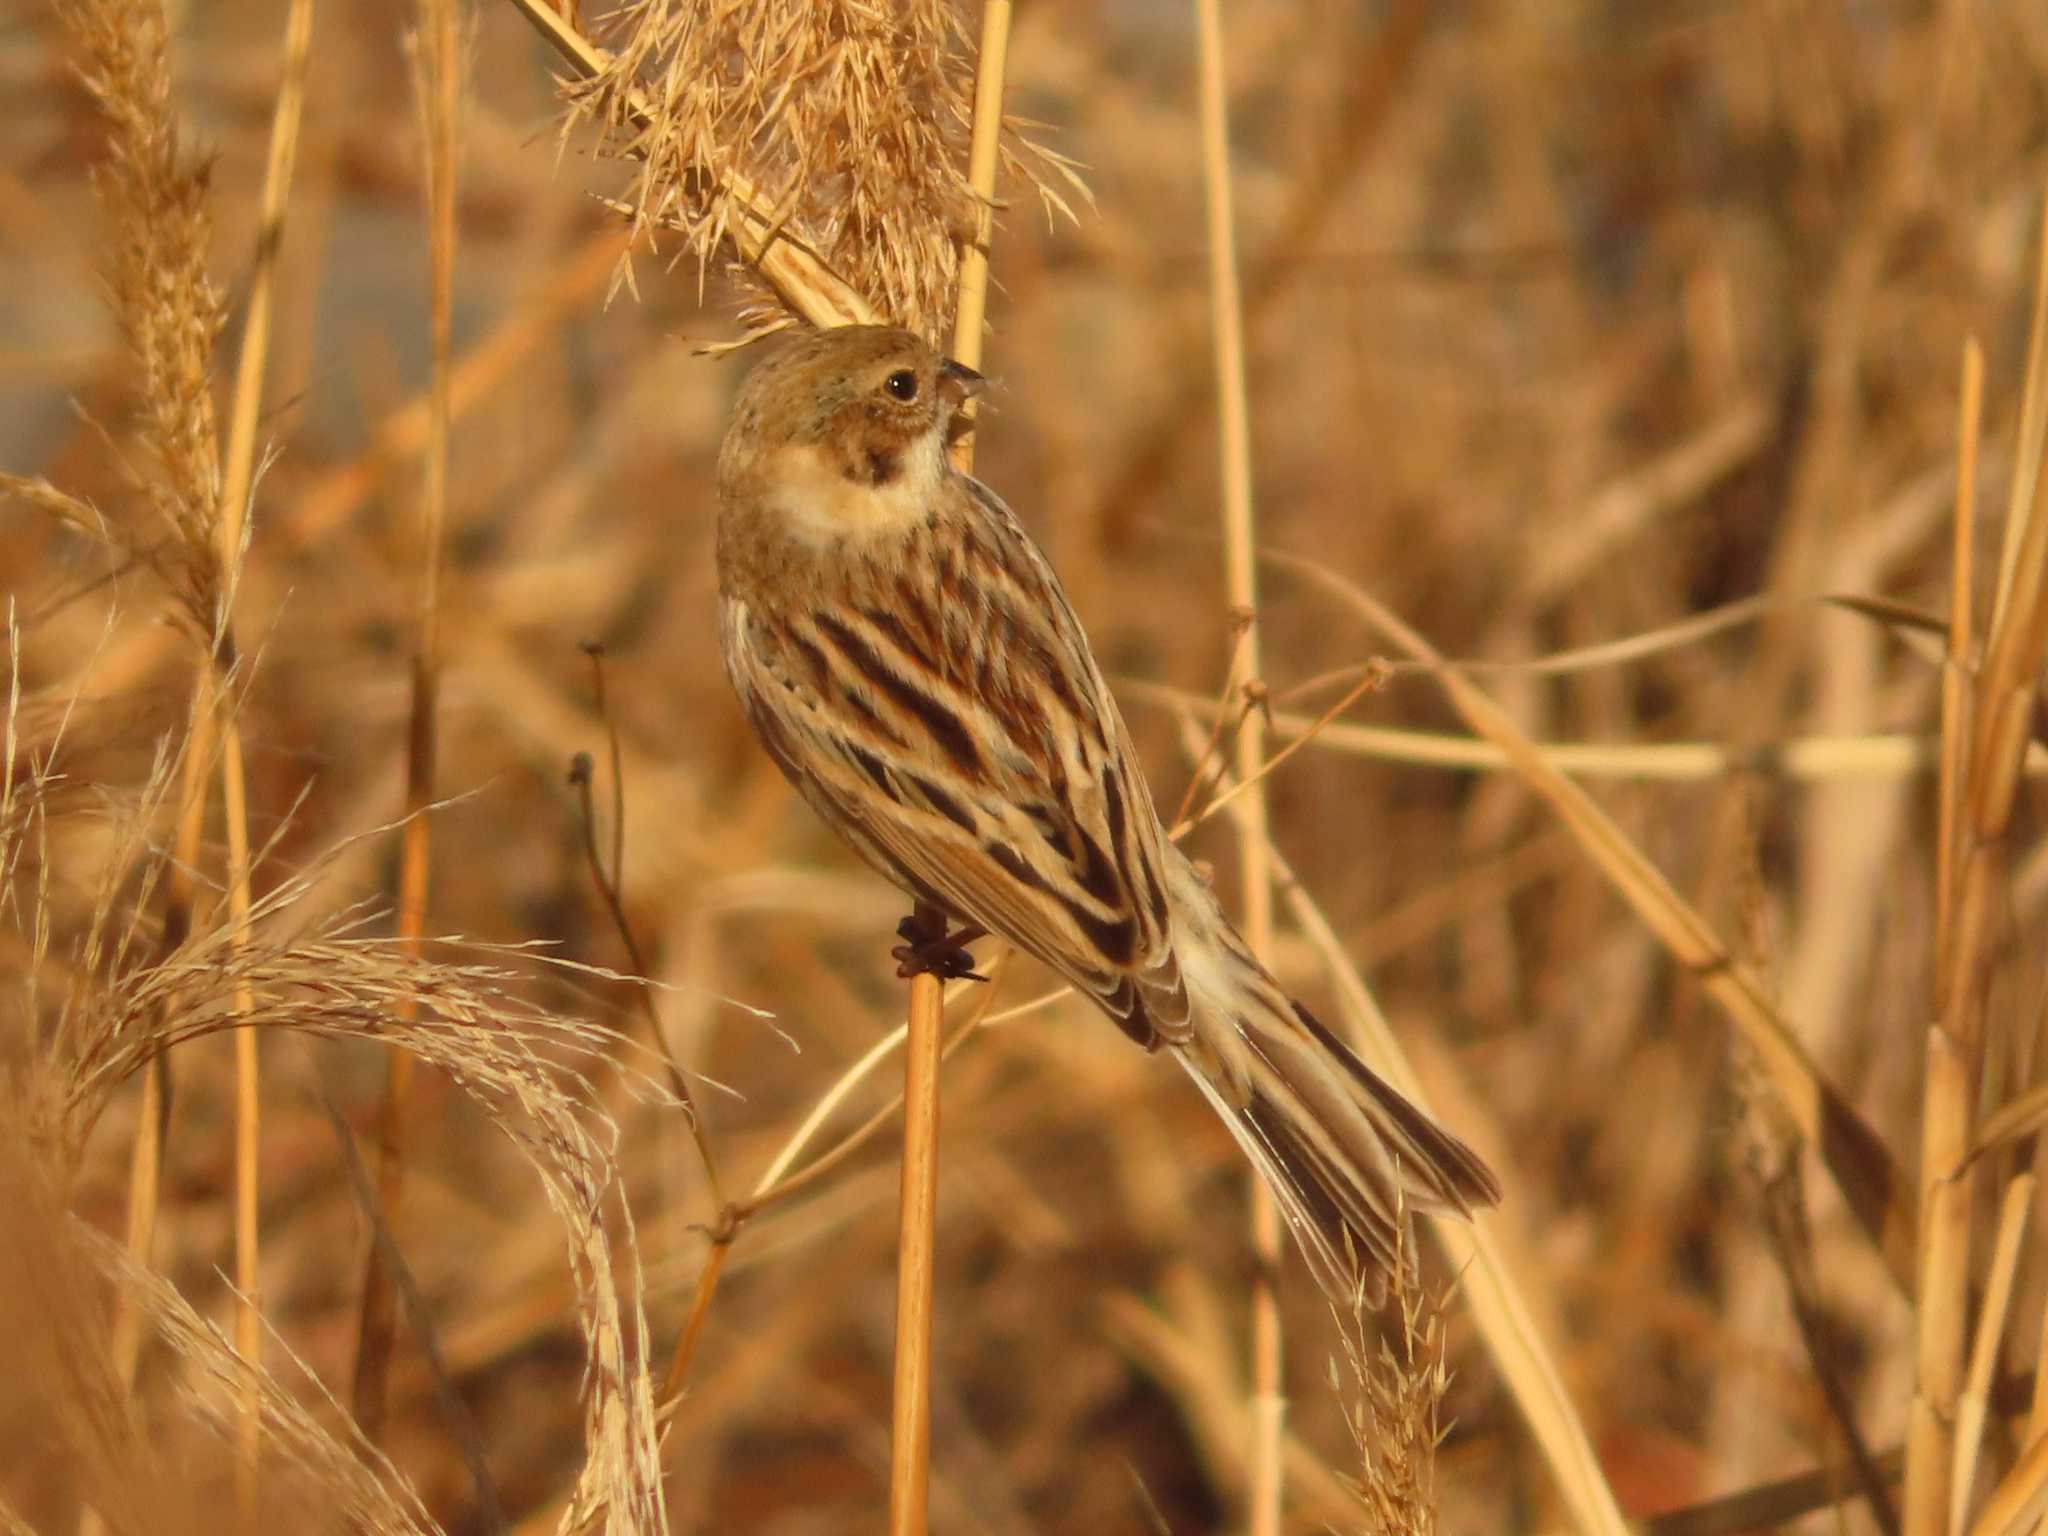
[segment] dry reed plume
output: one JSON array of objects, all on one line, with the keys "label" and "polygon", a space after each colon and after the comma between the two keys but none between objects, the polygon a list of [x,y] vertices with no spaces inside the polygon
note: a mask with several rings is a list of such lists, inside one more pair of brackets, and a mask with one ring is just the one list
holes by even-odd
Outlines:
[{"label": "dry reed plume", "polygon": [[1431,1536],[1438,1529],[1435,1472],[1436,1451],[1448,1426],[1442,1422],[1442,1404],[1449,1385],[1445,1353],[1445,1299],[1423,1291],[1405,1258],[1395,1266],[1385,1331],[1366,1329],[1362,1307],[1337,1318],[1343,1368],[1333,1356],[1329,1370],[1330,1387],[1347,1402],[1346,1418],[1358,1469],[1351,1481],[1361,1504],[1360,1536]]},{"label": "dry reed plume", "polygon": [[[878,313],[938,341],[948,332],[957,296],[961,248],[975,240],[985,200],[967,178],[974,78],[972,39],[959,8],[947,0],[912,0],[886,7],[844,0],[811,4],[633,0],[606,19],[591,40],[612,50],[601,74],[568,86],[572,117],[601,123],[611,152],[637,163],[624,203],[637,234],[676,230],[702,266],[723,261],[756,293],[755,326],[785,325],[789,318],[748,266],[736,202],[819,257]],[[1066,195],[1086,192],[1067,160],[1012,128],[1002,158],[1013,177],[1024,177],[1049,209],[1068,213]]]},{"label": "dry reed plume", "polygon": [[209,161],[186,147],[176,121],[164,12],[157,0],[84,0],[58,8],[85,58],[80,75],[106,126],[105,156],[94,176],[106,217],[105,263],[108,301],[132,358],[140,462],[127,458],[131,481],[157,519],[154,533],[130,526],[125,533],[132,550],[158,566],[201,636],[210,640],[221,620],[220,561],[216,544],[221,478],[213,395],[214,346],[226,319],[223,301],[208,273],[213,231]]}]

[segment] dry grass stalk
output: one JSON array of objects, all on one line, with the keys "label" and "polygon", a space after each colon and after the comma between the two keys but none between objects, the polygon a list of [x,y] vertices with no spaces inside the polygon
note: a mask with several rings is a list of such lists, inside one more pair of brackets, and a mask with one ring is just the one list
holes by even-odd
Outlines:
[{"label": "dry grass stalk", "polygon": [[[238,1505],[246,1514],[255,1509],[257,1463],[261,1442],[259,1369],[264,1341],[260,1254],[260,1125],[262,1108],[258,1035],[249,1027],[233,1030],[235,1099],[235,1201],[236,1347],[247,1371],[241,1417]],[[246,776],[241,735],[226,688],[215,691],[215,706],[220,716],[223,811],[227,832],[227,895],[234,944],[246,946],[252,909]],[[254,1010],[253,994],[240,985],[233,996],[237,1015],[245,1017]]]},{"label": "dry grass stalk", "polygon": [[[1242,891],[1241,930],[1254,953],[1271,956],[1273,905],[1263,784],[1265,748],[1258,614],[1251,453],[1242,306],[1235,238],[1224,39],[1218,0],[1194,0],[1199,66],[1199,101],[1214,375],[1218,397],[1218,442],[1227,596],[1234,618],[1244,626],[1236,651],[1243,673],[1230,679],[1249,705],[1236,725],[1236,776],[1249,790],[1231,807],[1239,832]],[[1279,1536],[1284,1498],[1281,1451],[1285,1410],[1281,1321],[1274,1286],[1283,1239],[1277,1206],[1262,1180],[1250,1174],[1251,1245],[1260,1269],[1252,1281],[1250,1303],[1252,1421],[1255,1428],[1247,1526],[1252,1536]]]},{"label": "dry grass stalk", "polygon": [[[440,587],[448,488],[449,437],[452,418],[454,273],[457,232],[456,195],[461,104],[466,76],[461,19],[454,0],[422,0],[413,39],[414,87],[424,141],[430,266],[431,377],[420,508],[417,627],[414,639],[397,921],[400,942],[417,957],[425,933],[431,863],[431,806],[435,798],[440,674]],[[382,1434],[388,1371],[395,1325],[394,1277],[389,1273],[382,1244],[372,1242],[365,1260],[352,1403],[358,1424],[373,1442]],[[377,1196],[384,1222],[395,1227],[399,1220],[405,1180],[405,1138],[414,1116],[412,1058],[406,1051],[387,1052],[385,1085],[378,1123]],[[401,1027],[410,1022],[416,1009],[404,1001],[397,1017]]]},{"label": "dry grass stalk", "polygon": [[[1500,1212],[1483,1212],[1468,1220],[1435,1217],[1431,1224],[1459,1276],[1460,1291],[1510,1392],[1528,1422],[1578,1528],[1605,1536],[1625,1536],[1628,1526],[1604,1474],[1585,1423],[1566,1388],[1554,1349],[1546,1340],[1524,1282],[1517,1277],[1492,1227],[1511,1218]],[[1349,1038],[1367,1063],[1408,1100],[1428,1112],[1431,1100],[1332,924],[1281,853],[1268,842],[1268,857],[1291,914],[1335,983],[1350,1027]],[[1191,756],[1202,748],[1193,720],[1183,717],[1182,744]],[[1469,1135],[1474,1127],[1462,1114],[1457,1121]],[[1484,1150],[1488,1138],[1475,1135],[1475,1144]]]},{"label": "dry grass stalk", "polygon": [[1958,461],[1952,540],[1950,621],[1942,675],[1941,755],[1937,790],[1936,961],[1941,964],[1950,944],[1946,926],[1953,915],[1957,851],[1960,837],[1969,724],[1969,691],[1973,641],[1974,541],[1977,454],[1981,438],[1983,353],[1974,336],[1964,350],[1958,433],[1961,450]]},{"label": "dry grass stalk", "polygon": [[[1737,772],[1797,783],[1893,779],[1939,772],[1945,744],[1935,735],[1869,734],[1852,736],[1806,736],[1760,746],[1712,742],[1531,743],[1544,762],[1560,772],[1577,777],[1672,783],[1712,782]],[[1348,722],[1275,707],[1267,712],[1274,734],[1294,745],[1310,739],[1329,750],[1376,760],[1470,772],[1494,772],[1514,766],[1510,752],[1485,738]],[[1228,722],[1242,709],[1184,689],[1133,678],[1117,678],[1115,684],[1121,698]],[[2034,780],[2048,775],[2048,749],[2037,743],[2029,746],[2023,772]]]},{"label": "dry grass stalk", "polygon": [[1971,1350],[1966,1383],[1958,1404],[1953,1498],[1949,1530],[1956,1536],[1967,1530],[1968,1504],[1990,1412],[1993,1385],[2010,1310],[2013,1287],[2037,1182],[2031,1174],[2021,1174],[2008,1182],[2001,1204],[1988,1280]]},{"label": "dry grass stalk", "polygon": [[[1944,726],[1965,738],[1957,754],[1961,812],[1954,832],[1950,910],[1939,926],[1945,945],[1937,963],[1937,1021],[1928,1032],[1921,1165],[1922,1208],[1915,1394],[1907,1441],[1906,1536],[1944,1536],[1970,1492],[1952,1483],[1963,1458],[1955,1436],[1965,1377],[1971,1238],[1977,1165],[1970,1155],[1982,1075],[2007,1042],[1988,1036],[1989,995],[1998,964],[2011,855],[2009,832],[2048,648],[2048,477],[2041,474],[2037,424],[2048,396],[2048,349],[2041,344],[2048,317],[2038,302],[2029,362],[2037,371],[2027,379],[2013,501],[2021,516],[2006,526],[1999,595],[1967,705],[1945,712]],[[2039,255],[2041,292],[2048,293],[2048,226]],[[1967,652],[1967,636],[1958,631],[1951,649]]]},{"label": "dry grass stalk", "polygon": [[[734,1206],[735,1219],[745,1220],[799,1192],[842,1164],[870,1140],[898,1112],[903,1100],[899,1097],[875,1110],[862,1124],[798,1169],[795,1161],[851,1093],[884,1060],[907,1042],[908,1021],[877,1041],[833,1082],[770,1160],[748,1198]],[[965,984],[942,999],[942,1005],[959,999],[968,1002],[965,1017],[943,1046],[943,1055],[950,1058],[980,1026],[1010,1023],[1068,995],[1065,987],[995,1013],[990,1011],[1009,955],[999,947],[986,964],[990,982]]]},{"label": "dry grass stalk", "polygon": [[1541,755],[1498,705],[1441,658],[1422,636],[1347,580],[1296,557],[1269,554],[1268,558],[1330,592],[1411,657],[1430,666],[1449,699],[1471,727],[1505,753],[1524,781],[1552,806],[1608,879],[1680,964],[1689,969],[1748,1040],[1775,1091],[1781,1095],[1802,1138],[1818,1151],[1901,1288],[1910,1293],[1916,1280],[1912,1248],[1918,1226],[1917,1201],[1881,1142],[1834,1087],[1822,1078],[1803,1045],[1777,1014],[1754,972],[1734,958],[1710,925],[1581,789]]},{"label": "dry grass stalk", "polygon": [[[1793,1315],[1824,1402],[1848,1453],[1849,1465],[1872,1517],[1884,1536],[1899,1536],[1899,1523],[1889,1495],[1888,1483],[1861,1430],[1844,1366],[1824,1304],[1802,1173],[1803,1146],[1788,1114],[1756,1065],[1753,1053],[1739,1036],[1730,1042],[1745,1154],[1743,1170],[1753,1188],[1768,1244],[1782,1274]],[[1752,878],[1757,863],[1753,835],[1744,860],[1745,903],[1762,931],[1761,882]],[[1752,952],[1748,958],[1762,970],[1762,955]]]},{"label": "dry grass stalk", "polygon": [[[212,667],[204,670],[196,687],[210,690],[211,705],[195,700],[195,712],[217,717],[221,743],[220,767],[228,848],[228,894],[231,913],[244,931],[251,906],[247,792],[243,749],[228,672],[235,663],[233,596],[247,539],[246,517],[256,476],[256,430],[263,398],[273,297],[285,209],[295,161],[311,32],[311,0],[296,0],[287,16],[282,80],[276,98],[250,300],[238,362],[223,483],[215,533],[222,595]],[[262,1346],[259,1235],[261,1089],[256,1034],[246,1029],[235,1034],[237,1350],[252,1367],[259,1363]],[[246,1383],[242,1416],[240,1505],[245,1511],[255,1507],[254,1476],[261,1422],[260,1385],[253,1372]]]},{"label": "dry grass stalk", "polygon": [[[1966,1286],[1970,1194],[1949,1184],[1968,1152],[1970,1076],[1938,1022],[1928,1031],[1922,1136],[1921,1306],[1917,1315],[1916,1390],[1908,1435],[1907,1516],[1913,1536],[1953,1527],[1967,1503],[1967,1485],[1953,1482],[1965,1465],[1963,1445],[1954,1439],[1963,1372],[1962,1294],[1947,1294],[1950,1285]],[[1967,844],[1967,798],[1971,770],[1974,646],[1973,613],[1975,463],[1981,430],[1981,355],[1973,343],[1965,350],[1958,477],[1951,571],[1951,620],[1942,677],[1942,748],[1937,813],[1935,1002],[1938,1010],[1949,991],[1948,967],[1954,958],[1959,869]]]},{"label": "dry grass stalk", "polygon": [[[276,97],[250,299],[239,356],[216,534],[222,596],[213,666],[197,685],[211,688],[211,708],[195,699],[195,712],[217,715],[222,747],[220,765],[228,846],[228,890],[231,913],[245,930],[251,903],[247,792],[242,742],[226,668],[234,664],[233,596],[247,539],[246,517],[256,477],[256,432],[264,391],[277,263],[282,243],[284,214],[295,162],[313,17],[310,0],[295,0],[287,16],[281,83]],[[236,1199],[237,1349],[244,1360],[256,1366],[263,1345],[259,1251],[260,1077],[256,1034],[246,1029],[235,1034],[236,1116]],[[253,1482],[261,1421],[260,1385],[253,1372],[246,1385],[242,1417],[242,1508],[254,1508]]]}]

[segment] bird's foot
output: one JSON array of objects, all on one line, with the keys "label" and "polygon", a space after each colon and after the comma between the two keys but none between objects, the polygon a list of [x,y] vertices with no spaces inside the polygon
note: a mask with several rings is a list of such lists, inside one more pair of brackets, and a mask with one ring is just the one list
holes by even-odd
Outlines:
[{"label": "bird's foot", "polygon": [[974,971],[974,957],[965,945],[984,935],[984,930],[970,925],[951,931],[943,912],[921,903],[898,926],[897,933],[905,942],[891,949],[891,956],[898,961],[897,976],[905,978],[927,973],[944,980],[961,979],[987,982],[988,978]]}]

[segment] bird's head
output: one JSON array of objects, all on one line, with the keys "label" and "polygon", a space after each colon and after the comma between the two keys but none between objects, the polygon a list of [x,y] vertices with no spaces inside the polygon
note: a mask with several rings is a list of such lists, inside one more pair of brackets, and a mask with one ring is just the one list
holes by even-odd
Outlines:
[{"label": "bird's head", "polygon": [[814,538],[855,533],[899,520],[926,504],[947,471],[944,449],[956,414],[984,383],[980,374],[945,357],[910,332],[882,326],[854,326],[815,331],[790,339],[756,366],[741,388],[719,461],[720,488],[729,508],[736,500],[788,517],[793,531]]}]

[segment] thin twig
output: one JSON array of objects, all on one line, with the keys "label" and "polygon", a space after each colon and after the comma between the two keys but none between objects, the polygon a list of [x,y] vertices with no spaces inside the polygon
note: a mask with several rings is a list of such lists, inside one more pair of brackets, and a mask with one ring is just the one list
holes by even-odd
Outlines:
[{"label": "thin twig", "polygon": [[[437,779],[440,593],[452,408],[454,266],[457,235],[456,197],[459,114],[463,77],[459,14],[453,0],[421,0],[415,47],[416,88],[426,149],[430,269],[431,378],[419,530],[419,583],[406,762],[407,766],[397,917],[398,937],[408,957],[418,959],[425,930],[431,868],[431,808]],[[384,1242],[374,1242],[368,1251],[361,1297],[352,1407],[361,1432],[375,1444],[382,1436],[395,1317],[391,1266]],[[396,1047],[386,1053],[386,1077],[377,1133],[377,1195],[386,1229],[395,1229],[400,1219],[406,1173],[405,1144],[413,1119],[413,1053]],[[395,1009],[400,1029],[417,1019],[418,999],[407,994]]]},{"label": "thin twig", "polygon": [[[684,1108],[714,1210],[724,1212],[726,1204],[705,1119],[688,1082],[688,1077],[674,1053],[653,1002],[653,977],[628,920],[623,903],[621,865],[607,869],[599,848],[593,786],[593,765],[587,753],[577,753],[567,779],[577,793],[583,844],[587,866],[628,956],[629,968],[637,984],[635,993],[653,1045],[663,1061],[669,1089]],[[624,805],[620,746],[604,697],[601,647],[587,646],[596,679],[597,701],[611,739],[615,825],[623,825]],[[623,858],[623,835],[615,839],[615,856]]]},{"label": "thin twig", "polygon": [[1885,1536],[1899,1536],[1899,1520],[1889,1494],[1889,1483],[1857,1421],[1854,1399],[1844,1378],[1840,1357],[1820,1296],[1811,1235],[1804,1211],[1804,1187],[1797,1162],[1789,1162],[1781,1177],[1767,1179],[1761,1192],[1767,1236],[1783,1274],[1796,1325],[1829,1412],[1842,1436],[1856,1480],[1873,1519]]},{"label": "thin twig", "polygon": [[1222,747],[1241,722],[1250,705],[1244,702],[1233,706],[1241,691],[1237,685],[1241,673],[1242,651],[1252,629],[1249,622],[1235,624],[1232,647],[1213,711],[1209,738],[1190,771],[1182,796],[1168,825],[1175,828],[1191,824],[1197,805],[1209,807],[1213,779],[1221,776],[1227,767]]},{"label": "thin twig", "polygon": [[[1851,736],[1814,736],[1750,745],[1697,741],[1658,743],[1531,743],[1532,749],[1547,766],[1575,777],[1682,783],[1717,780],[1737,772],[1796,782],[1900,779],[1938,771],[1942,744],[1934,735],[1872,734]],[[1275,709],[1269,723],[1275,735],[1291,740],[1313,732],[1326,749],[1378,760],[1470,772],[1492,772],[1515,767],[1512,753],[1479,735],[1455,735],[1344,722],[1318,728],[1320,717]],[[1210,721],[1237,708],[1221,709],[1211,697],[1163,684],[1119,677],[1112,680],[1121,699],[1186,712]],[[2048,775],[2048,750],[2037,743],[2028,748],[2022,772],[2034,780]]]},{"label": "thin twig", "polygon": [[[876,1064],[907,1039],[907,1025],[881,1039],[831,1086],[769,1165],[750,1196],[726,1206],[717,1226],[709,1234],[711,1246],[693,1294],[691,1308],[664,1383],[660,1410],[665,1433],[680,1406],[703,1323],[725,1267],[743,1231],[756,1215],[800,1193],[844,1163],[896,1114],[904,1102],[899,1096],[873,1113],[868,1120],[796,1172],[787,1171],[812,1134]],[[966,1020],[943,1044],[941,1058],[949,1058],[988,1017],[1008,955],[1003,949],[988,962],[988,975]],[[1063,989],[1005,1013],[1010,1017],[1066,995]]]},{"label": "thin twig", "polygon": [[[1369,668],[1351,689],[1276,753],[1262,761],[1254,772],[1225,787],[1219,783],[1214,794],[1191,816],[1184,812],[1171,828],[1170,835],[1177,838],[1190,828],[1228,806],[1242,794],[1253,792],[1294,754],[1319,738],[1336,718],[1367,692],[1374,691],[1381,685],[1381,673]],[[1264,713],[1248,707],[1248,713]]]},{"label": "thin twig", "polygon": [[427,1361],[433,1392],[470,1476],[476,1500],[475,1517],[485,1530],[502,1533],[508,1526],[490,1469],[485,1440],[456,1388],[432,1324],[432,1314],[398,1246],[386,1216],[387,1206],[374,1186],[349,1123],[323,1084],[317,1095],[334,1134],[349,1187],[370,1231],[373,1247],[382,1252],[393,1292],[402,1300],[407,1317]]},{"label": "thin twig", "polygon": [[[865,1122],[797,1171],[788,1171],[790,1163],[819,1123],[876,1062],[907,1039],[907,1024],[881,1041],[834,1084],[763,1174],[753,1194],[731,1207],[735,1219],[743,1221],[801,1192],[850,1157],[894,1116],[903,1102],[900,1097],[876,1110]],[[1069,989],[1062,988],[993,1016],[989,1012],[1009,959],[1009,951],[999,948],[986,963],[988,982],[973,984],[980,987],[965,1021],[945,1040],[940,1057],[949,1059],[981,1025],[1015,1018],[1066,996]]]}]

